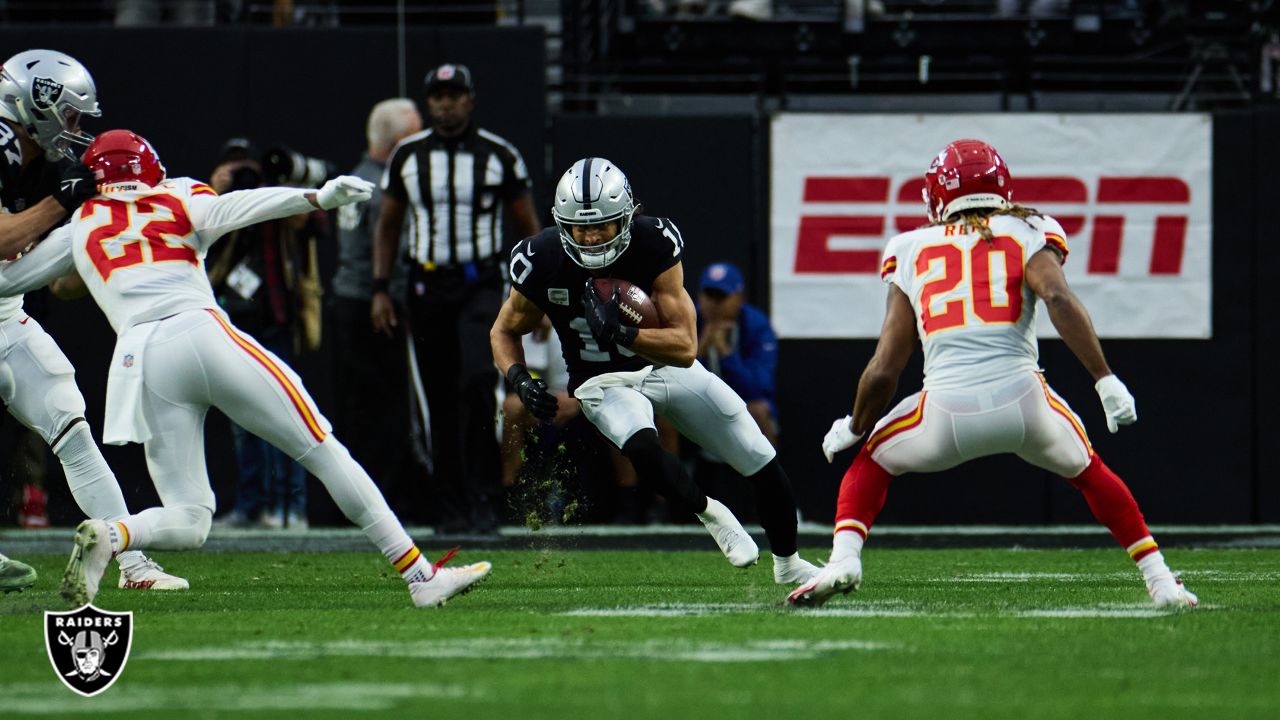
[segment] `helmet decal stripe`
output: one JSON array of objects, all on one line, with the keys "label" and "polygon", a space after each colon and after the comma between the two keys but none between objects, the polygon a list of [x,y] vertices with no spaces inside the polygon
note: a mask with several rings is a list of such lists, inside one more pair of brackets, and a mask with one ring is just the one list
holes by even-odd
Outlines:
[{"label": "helmet decal stripe", "polygon": [[588,210],[592,209],[591,204],[591,196],[590,192],[591,186],[591,169],[594,158],[588,156],[584,161],[584,166],[582,174],[582,187],[583,209]]}]

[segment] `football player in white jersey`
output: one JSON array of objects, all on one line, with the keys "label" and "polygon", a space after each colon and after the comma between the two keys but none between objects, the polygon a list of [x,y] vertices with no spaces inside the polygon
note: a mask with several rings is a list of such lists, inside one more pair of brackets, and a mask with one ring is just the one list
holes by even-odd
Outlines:
[{"label": "football player in white jersey", "polygon": [[[982,456],[1008,452],[1061,476],[1081,491],[1097,520],[1106,526],[1138,565],[1154,604],[1166,608],[1194,607],[1198,600],[1171,574],[1128,488],[1095,454],[1079,418],[1046,383],[1039,368],[1035,324],[1036,299],[1044,300],[1052,325],[1093,378],[1112,432],[1137,420],[1134,398],[1109,368],[1085,308],[1069,288],[1061,267],[1068,255],[1065,237],[1058,221],[1012,202],[1012,179],[1006,164],[993,147],[976,140],[959,140],[939,152],[925,176],[924,194],[930,225],[891,238],[883,255],[882,276],[889,285],[887,312],[877,349],[860,379],[852,415],[837,419],[822,444],[827,458],[869,436],[840,484],[832,556],[820,574],[788,596],[794,605],[819,605],[836,593],[857,590],[862,578],[861,549],[893,478],[908,472],[938,472]],[[926,356],[924,388],[884,414],[918,335]]]},{"label": "football player in white jersey", "polygon": [[127,129],[100,134],[85,153],[85,164],[93,171],[100,191],[28,255],[0,270],[0,296],[22,292],[71,271],[77,272],[119,336],[108,378],[104,440],[107,444],[143,443],[150,473],[163,505],[111,522],[90,519],[79,525],[61,594],[75,605],[92,600],[106,564],[113,555],[130,548],[194,549],[204,544],[215,507],[204,460],[203,423],[209,407],[217,407],[238,424],[281,449],[321,480],[347,518],[360,527],[405,579],[417,606],[438,606],[485,577],[492,567],[486,561],[458,568],[441,568],[452,552],[433,565],[418,550],[370,478],[335,437],[294,371],[230,324],[215,301],[204,267],[205,252],[221,235],[242,227],[319,208],[327,210],[369,198],[372,184],[348,175],[331,180],[317,191],[289,188],[263,188],[218,195],[208,186],[188,178],[169,179],[150,144]]},{"label": "football player in white jersey", "polygon": [[[91,138],[79,129],[80,117],[100,115],[94,80],[77,60],[57,51],[29,49],[6,59],[0,69],[0,258],[12,258],[28,248],[94,193],[91,173],[76,160]],[[58,458],[75,501],[88,517],[115,520],[129,514],[117,480],[102,456],[84,419],[85,405],[69,361],[39,323],[24,312],[22,296],[0,299],[0,398],[11,415],[43,438]],[[187,580],[168,574],[140,552],[126,552],[117,558],[120,568],[119,587],[133,589],[180,590],[188,588]],[[0,555],[0,591],[18,590],[35,583],[37,573],[27,565]]]}]

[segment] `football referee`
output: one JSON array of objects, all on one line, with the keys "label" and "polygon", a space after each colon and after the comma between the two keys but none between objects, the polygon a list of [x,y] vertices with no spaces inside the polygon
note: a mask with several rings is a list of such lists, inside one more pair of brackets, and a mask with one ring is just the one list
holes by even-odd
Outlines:
[{"label": "football referee", "polygon": [[[389,290],[395,256],[402,250],[411,262],[405,307],[429,408],[436,483],[444,495],[434,498],[438,533],[491,532],[497,528],[496,500],[500,490],[500,455],[494,428],[497,374],[489,350],[488,332],[503,302],[503,268],[508,248],[503,233],[503,207],[511,208],[517,240],[537,233],[540,228],[532,201],[528,169],[519,151],[509,141],[471,123],[476,91],[470,70],[462,64],[444,64],[430,71],[424,79],[430,128],[405,138],[393,152],[383,176],[381,209],[374,237],[371,321],[375,331],[390,334],[397,321]],[[407,248],[400,248],[400,232],[408,217]]]}]

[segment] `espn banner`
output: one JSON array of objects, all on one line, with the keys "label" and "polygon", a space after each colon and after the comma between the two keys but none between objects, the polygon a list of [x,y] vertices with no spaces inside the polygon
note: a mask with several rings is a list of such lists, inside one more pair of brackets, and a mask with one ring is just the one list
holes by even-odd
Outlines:
[{"label": "espn banner", "polygon": [[[855,115],[779,114],[772,119],[771,261],[772,321],[783,338],[878,338],[887,290],[879,275],[880,254],[889,237],[924,224],[923,175],[935,154],[955,139],[976,138],[994,145],[1011,167],[1014,200],[1057,218],[1068,235],[1070,254],[1065,269],[1070,283],[1090,311],[1099,336],[1114,338],[1209,338],[1211,334],[1211,117],[1206,114],[1053,114]],[[1054,334],[1041,305],[1037,330],[1046,337]]]}]

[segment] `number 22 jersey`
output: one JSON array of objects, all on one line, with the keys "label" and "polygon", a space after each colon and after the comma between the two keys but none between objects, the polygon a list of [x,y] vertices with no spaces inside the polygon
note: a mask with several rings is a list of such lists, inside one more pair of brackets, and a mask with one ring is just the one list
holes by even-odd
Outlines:
[{"label": "number 22 jersey", "polygon": [[924,351],[925,390],[938,390],[965,387],[1003,379],[1022,372],[1038,371],[1038,347],[1035,327],[1036,297],[1024,281],[1024,268],[1033,255],[1047,246],[1056,249],[1064,263],[1068,250],[1060,223],[1048,216],[1031,216],[1024,220],[1008,215],[995,215],[990,218],[991,242],[963,223],[930,226],[897,235],[886,245],[881,268],[882,279],[904,291],[915,311],[917,329]]},{"label": "number 22 jersey", "polygon": [[117,334],[139,323],[156,320],[187,310],[217,308],[203,262],[208,249],[224,233],[262,221],[310,211],[314,208],[306,198],[307,191],[293,188],[262,188],[217,195],[209,186],[188,178],[175,178],[153,186],[126,182],[104,186],[100,195],[89,200],[73,213],[71,221],[53,232],[30,253],[0,269],[0,295],[40,286],[73,269],[77,271]]}]

